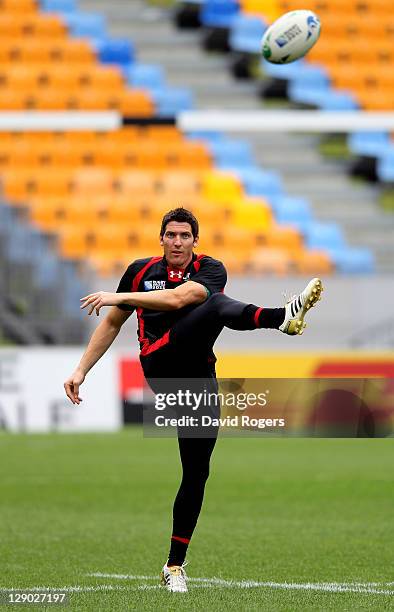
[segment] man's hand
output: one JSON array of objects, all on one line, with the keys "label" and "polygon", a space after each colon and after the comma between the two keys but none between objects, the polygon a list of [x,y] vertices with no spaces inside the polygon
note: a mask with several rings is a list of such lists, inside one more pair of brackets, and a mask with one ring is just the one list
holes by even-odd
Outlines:
[{"label": "man's hand", "polygon": [[100,309],[104,306],[115,306],[123,303],[123,294],[100,291],[86,296],[80,299],[82,303],[81,308],[82,309],[89,307],[89,311],[88,313],[90,316],[95,309],[96,315],[99,316]]},{"label": "man's hand", "polygon": [[67,396],[73,404],[77,404],[79,405],[82,399],[79,395],[79,389],[80,385],[84,382],[85,375],[82,371],[77,369],[71,376],[64,384],[65,391]]}]

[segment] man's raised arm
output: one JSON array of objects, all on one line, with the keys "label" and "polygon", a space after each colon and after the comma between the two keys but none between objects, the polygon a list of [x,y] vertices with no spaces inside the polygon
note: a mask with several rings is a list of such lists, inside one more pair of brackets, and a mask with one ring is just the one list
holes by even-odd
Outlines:
[{"label": "man's raised arm", "polygon": [[202,284],[192,281],[188,281],[174,289],[155,290],[146,292],[114,293],[104,292],[98,292],[88,295],[81,299],[82,304],[80,308],[89,308],[88,314],[91,315],[94,310],[98,316],[100,310],[103,306],[124,305],[128,305],[147,309],[165,311],[176,310],[191,304],[199,304],[205,301],[208,295],[208,291]]}]

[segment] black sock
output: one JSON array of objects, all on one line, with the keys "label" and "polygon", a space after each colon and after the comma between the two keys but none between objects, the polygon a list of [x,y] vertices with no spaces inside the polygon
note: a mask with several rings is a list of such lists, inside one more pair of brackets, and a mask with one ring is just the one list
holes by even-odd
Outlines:
[{"label": "black sock", "polygon": [[253,305],[247,307],[250,311],[250,316],[254,321],[257,328],[265,328],[278,329],[280,325],[284,322],[285,316],[285,308],[259,308]]},{"label": "black sock", "polygon": [[172,536],[169,557],[167,564],[169,566],[177,565],[181,566],[185,559],[188,547],[190,540],[186,538],[182,538],[177,536]]}]

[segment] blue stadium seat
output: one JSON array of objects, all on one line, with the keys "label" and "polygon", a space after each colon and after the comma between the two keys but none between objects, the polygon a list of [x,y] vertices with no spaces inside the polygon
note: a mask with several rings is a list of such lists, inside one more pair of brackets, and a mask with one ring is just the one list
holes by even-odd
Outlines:
[{"label": "blue stadium seat", "polygon": [[339,272],[347,274],[369,274],[375,272],[375,262],[373,254],[368,249],[360,248],[345,248],[343,249],[327,249],[333,262]]},{"label": "blue stadium seat", "polygon": [[193,96],[191,90],[184,88],[165,88],[151,92],[159,116],[173,116],[182,111],[191,110],[193,107]]},{"label": "blue stadium seat", "polygon": [[253,53],[257,54],[261,52],[261,42],[263,34],[267,28],[267,24],[261,19],[257,17],[252,17],[242,14],[235,16],[230,32],[229,43],[232,50],[240,52]]},{"label": "blue stadium seat", "polygon": [[253,154],[251,145],[248,141],[240,140],[235,140],[227,138],[223,138],[210,143],[211,152],[218,167],[224,169],[253,166],[254,164]]},{"label": "blue stadium seat", "polygon": [[261,68],[265,74],[274,78],[288,80],[297,75],[301,69],[305,67],[309,67],[305,62],[305,60],[301,59],[298,60],[289,64],[273,64],[267,61],[262,58],[260,65]]},{"label": "blue stadium seat", "polygon": [[271,199],[270,203],[273,209],[277,222],[281,224],[290,224],[297,227],[302,233],[307,233],[310,224],[313,220],[310,204],[307,199],[287,196],[282,196]]},{"label": "blue stadium seat", "polygon": [[388,132],[354,132],[349,135],[347,141],[350,151],[356,154],[364,156],[378,157],[384,154],[390,146],[390,138]]},{"label": "blue stadium seat", "polygon": [[380,181],[394,183],[394,145],[387,147],[387,148],[382,156],[378,159],[377,168],[377,175]]},{"label": "blue stadium seat", "polygon": [[42,10],[46,12],[50,12],[71,13],[77,11],[77,4],[76,0],[41,0],[40,5]]},{"label": "blue stadium seat", "polygon": [[94,39],[101,39],[106,37],[106,21],[104,17],[101,13],[75,12],[77,13],[69,13],[65,15],[65,20],[69,29],[71,34],[76,37],[88,37]]},{"label": "blue stadium seat", "polygon": [[163,89],[165,86],[165,76],[163,68],[160,65],[135,63],[134,65],[128,67],[125,72],[126,79],[131,86],[145,88],[150,90]]},{"label": "blue stadium seat", "polygon": [[306,65],[302,65],[290,78],[291,84],[301,88],[324,89],[326,90],[329,86],[330,82],[328,75],[324,67]]},{"label": "blue stadium seat", "polygon": [[206,0],[202,7],[200,14],[200,20],[202,24],[207,27],[214,27],[231,28],[235,18],[239,11],[239,6],[237,0]]},{"label": "blue stadium seat", "polygon": [[346,243],[341,228],[335,223],[325,223],[314,222],[310,223],[305,237],[307,246],[309,249],[342,250],[346,248]]},{"label": "blue stadium seat", "polygon": [[246,193],[251,196],[264,196],[269,198],[281,195],[283,192],[283,188],[279,174],[273,171],[264,171],[259,168],[244,168],[237,171],[238,174],[243,183]]},{"label": "blue stadium seat", "polygon": [[126,66],[134,61],[135,53],[133,45],[128,39],[109,39],[105,38],[98,41],[95,46],[98,54],[99,59],[102,63],[109,64],[117,64],[121,66]]},{"label": "blue stadium seat", "polygon": [[288,93],[290,99],[295,102],[316,106],[323,110],[334,111],[357,110],[359,106],[354,97],[350,92],[341,92],[330,90],[329,88],[322,86],[314,87],[299,85],[296,83],[290,83]]}]

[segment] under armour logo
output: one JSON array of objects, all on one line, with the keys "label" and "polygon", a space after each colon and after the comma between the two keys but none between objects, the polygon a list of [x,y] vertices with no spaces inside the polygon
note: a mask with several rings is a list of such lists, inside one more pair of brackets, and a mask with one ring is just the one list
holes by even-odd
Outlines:
[{"label": "under armour logo", "polygon": [[173,279],[176,278],[181,279],[183,278],[183,274],[182,271],[178,271],[178,272],[171,270],[169,273],[169,278]]}]

